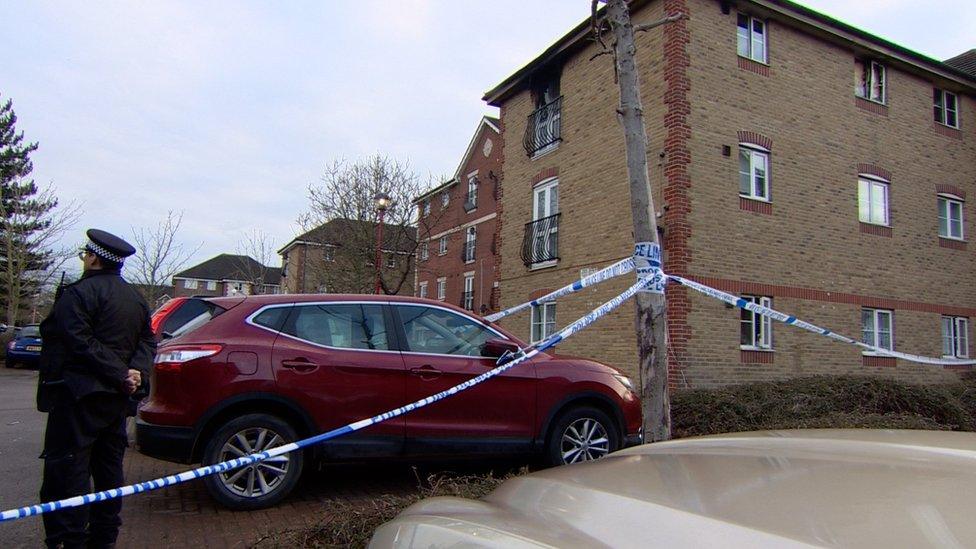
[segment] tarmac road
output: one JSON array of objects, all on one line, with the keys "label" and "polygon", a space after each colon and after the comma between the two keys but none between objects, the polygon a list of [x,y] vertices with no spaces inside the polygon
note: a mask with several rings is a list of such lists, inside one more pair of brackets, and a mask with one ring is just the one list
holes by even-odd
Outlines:
[{"label": "tarmac road", "polygon": [[[46,415],[37,411],[35,407],[35,398],[37,374],[36,370],[25,370],[0,368],[0,441],[0,480],[3,484],[0,490],[0,508],[5,509],[36,503],[40,484],[42,462],[38,457],[41,452]],[[0,525],[0,539],[5,547],[38,547],[43,545],[40,519],[23,519]]]}]

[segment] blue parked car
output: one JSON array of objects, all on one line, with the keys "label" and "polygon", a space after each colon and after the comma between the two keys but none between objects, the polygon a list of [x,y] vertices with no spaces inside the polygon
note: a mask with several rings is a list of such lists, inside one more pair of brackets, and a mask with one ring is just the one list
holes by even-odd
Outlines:
[{"label": "blue parked car", "polygon": [[17,329],[14,339],[8,342],[5,365],[12,368],[19,364],[26,366],[34,367],[38,366],[42,345],[41,337],[38,325],[30,325]]}]

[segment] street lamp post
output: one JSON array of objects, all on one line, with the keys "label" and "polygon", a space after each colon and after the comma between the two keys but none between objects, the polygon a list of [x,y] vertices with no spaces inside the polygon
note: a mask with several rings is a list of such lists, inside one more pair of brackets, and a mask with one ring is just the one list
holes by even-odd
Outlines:
[{"label": "street lamp post", "polygon": [[391,203],[391,197],[383,192],[379,192],[373,197],[375,208],[378,214],[378,221],[376,233],[375,272],[375,294],[380,294],[382,289],[381,282],[382,247],[383,235],[383,221],[385,212],[389,207]]}]

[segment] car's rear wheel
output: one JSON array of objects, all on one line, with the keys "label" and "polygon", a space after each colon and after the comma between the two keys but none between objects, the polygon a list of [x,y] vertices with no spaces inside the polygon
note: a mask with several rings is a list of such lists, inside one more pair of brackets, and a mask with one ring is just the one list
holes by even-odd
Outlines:
[{"label": "car's rear wheel", "polygon": [[[268,507],[276,504],[292,491],[301,475],[303,464],[303,454],[300,449],[292,452],[260,461],[250,465],[210,475],[204,478],[207,489],[220,504],[235,510],[250,510]],[[217,431],[210,439],[205,447],[203,460],[205,464],[213,464],[268,450],[297,440],[297,434],[292,426],[280,418],[265,414],[249,414],[232,420]]]},{"label": "car's rear wheel", "polygon": [[583,406],[568,410],[559,417],[549,435],[546,448],[546,456],[548,464],[555,466],[598,459],[620,448],[620,436],[614,423],[606,413],[594,407]]}]

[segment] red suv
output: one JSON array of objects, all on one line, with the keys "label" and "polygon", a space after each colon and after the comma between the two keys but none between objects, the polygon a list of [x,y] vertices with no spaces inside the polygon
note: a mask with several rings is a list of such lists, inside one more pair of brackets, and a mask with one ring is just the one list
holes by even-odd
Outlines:
[{"label": "red suv", "polygon": [[[137,440],[141,453],[171,461],[213,463],[260,451],[370,417],[442,391],[491,369],[500,353],[526,344],[501,328],[456,307],[424,299],[365,295],[276,295],[208,299],[195,320],[197,326],[163,342],[157,351],[149,398],[138,413]],[[247,467],[206,477],[207,488],[218,501],[236,510],[270,506],[285,497],[297,483],[306,459],[359,460],[367,458],[440,457],[535,454],[554,465],[598,458],[618,448],[640,442],[640,404],[630,380],[613,368],[590,360],[543,354],[499,376],[442,401],[301,452],[294,452]]]}]

